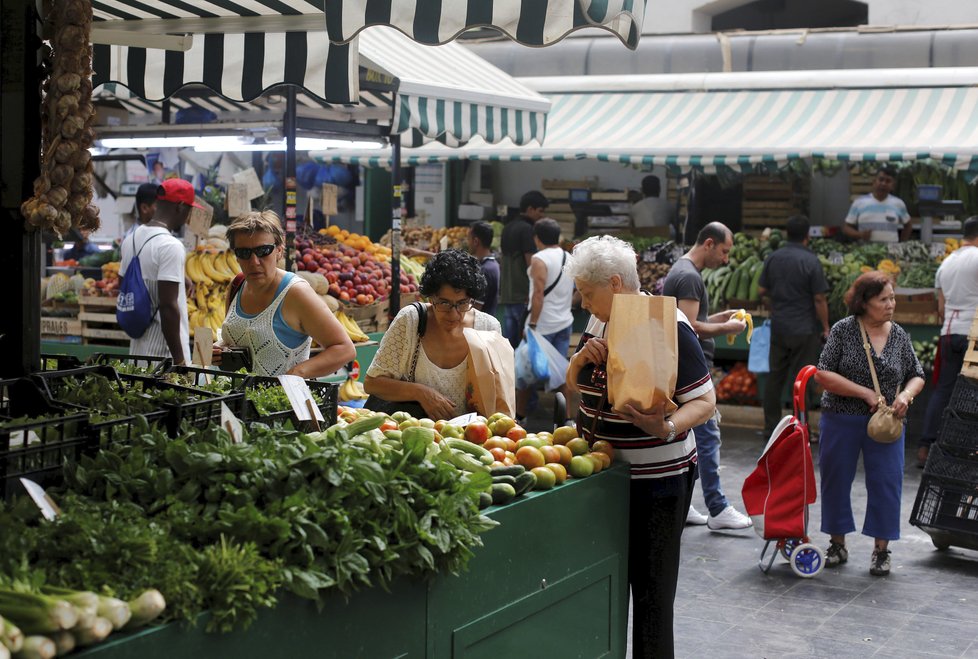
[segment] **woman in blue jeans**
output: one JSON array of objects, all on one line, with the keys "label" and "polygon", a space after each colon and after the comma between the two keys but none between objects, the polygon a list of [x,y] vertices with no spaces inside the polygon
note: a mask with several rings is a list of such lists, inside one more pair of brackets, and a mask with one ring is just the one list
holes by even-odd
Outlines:
[{"label": "woman in blue jeans", "polygon": [[896,442],[885,444],[876,442],[867,434],[867,425],[878,404],[860,327],[865,328],[882,396],[901,420],[923,387],[923,371],[906,331],[892,321],[895,299],[892,281],[884,272],[872,271],[859,276],[845,296],[850,315],[833,326],[819,361],[816,381],[823,386],[820,449],[822,530],[831,538],[825,561],[828,568],[848,562],[845,534],[856,531],[851,502],[851,490],[861,453],[863,458],[868,498],[862,533],[876,539],[869,572],[875,576],[888,576],[891,564],[889,542],[900,538],[900,510],[904,461],[904,434]]}]

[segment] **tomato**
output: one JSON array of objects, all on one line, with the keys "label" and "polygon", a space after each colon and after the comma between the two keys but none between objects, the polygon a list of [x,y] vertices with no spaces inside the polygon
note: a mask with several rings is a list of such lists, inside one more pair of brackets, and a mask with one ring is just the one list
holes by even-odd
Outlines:
[{"label": "tomato", "polygon": [[539,447],[547,463],[560,463],[560,453],[555,446],[547,445]]},{"label": "tomato", "polygon": [[614,450],[610,442],[603,440],[596,440],[591,446],[591,452],[599,452],[607,455],[609,459],[614,459]]},{"label": "tomato", "polygon": [[564,465],[557,463],[547,463],[544,467],[551,470],[554,474],[556,478],[556,485],[559,485],[565,482],[567,478],[567,471]]},{"label": "tomato", "polygon": [[506,457],[506,453],[504,449],[497,447],[493,447],[495,448],[490,449],[490,452],[496,461],[502,462]]},{"label": "tomato", "polygon": [[379,428],[381,431],[394,430],[398,430],[398,423],[392,419],[388,419],[383,422]]},{"label": "tomato", "polygon": [[516,459],[518,463],[531,470],[537,467],[543,467],[546,462],[542,453],[538,448],[530,446],[525,446],[518,449],[516,453]]},{"label": "tomato", "polygon": [[570,465],[573,456],[573,452],[565,445],[557,445],[554,447],[558,452],[559,456],[559,460],[556,461],[566,467]]}]

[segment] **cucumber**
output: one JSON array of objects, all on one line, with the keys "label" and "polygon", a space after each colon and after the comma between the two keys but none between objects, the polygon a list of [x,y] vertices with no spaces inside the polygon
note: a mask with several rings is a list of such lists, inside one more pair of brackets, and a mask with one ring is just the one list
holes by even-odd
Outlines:
[{"label": "cucumber", "polygon": [[446,438],[443,440],[450,448],[461,451],[470,455],[484,464],[489,465],[495,460],[491,453],[483,447],[463,439],[453,438]]},{"label": "cucumber", "polygon": [[724,293],[724,299],[728,301],[735,298],[739,288],[739,283],[743,276],[743,270],[739,268],[731,274],[728,280]]},{"label": "cucumber", "polygon": [[493,477],[498,476],[510,476],[517,477],[525,472],[525,468],[521,465],[511,465],[513,466],[497,467],[491,469],[490,473]]},{"label": "cucumber", "polygon": [[749,295],[749,301],[760,301],[759,287],[759,283],[763,269],[763,267],[759,267],[753,276],[750,284]]},{"label": "cucumber", "polygon": [[493,484],[491,491],[491,499],[493,504],[498,505],[503,505],[508,503],[514,499],[517,495],[516,489],[512,485],[505,483],[500,483],[498,484]]},{"label": "cucumber", "polygon": [[479,493],[478,505],[481,510],[488,507],[493,504],[493,497],[491,493],[485,491]]},{"label": "cucumber", "polygon": [[536,475],[531,472],[525,472],[516,478],[515,492],[516,492],[515,496],[521,495],[533,489],[536,484]]},{"label": "cucumber", "polygon": [[748,299],[751,281],[751,271],[752,266],[744,266],[741,270],[740,276],[738,280],[737,299],[740,300],[744,300]]},{"label": "cucumber", "polygon": [[514,486],[514,489],[517,483],[517,479],[515,476],[505,475],[495,475],[491,477],[494,484],[499,483],[506,483]]}]

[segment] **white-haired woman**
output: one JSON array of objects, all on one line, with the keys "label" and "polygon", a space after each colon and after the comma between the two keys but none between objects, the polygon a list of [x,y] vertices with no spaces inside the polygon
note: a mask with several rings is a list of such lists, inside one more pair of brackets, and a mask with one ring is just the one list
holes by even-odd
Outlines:
[{"label": "white-haired woman", "polygon": [[663,406],[640,411],[627,404],[624,409],[611,409],[607,403],[606,363],[609,350],[604,331],[610,316],[613,297],[617,294],[650,294],[640,289],[636,255],[630,244],[608,235],[586,239],[575,247],[568,269],[581,295],[583,308],[593,314],[567,369],[567,385],[582,394],[577,426],[588,441],[604,440],[610,442],[619,456],[631,465],[631,489],[629,555],[629,579],[633,601],[633,657],[672,657],[674,652],[673,635],[673,610],[680,558],[680,542],[696,476],[696,445],[691,429],[709,419],[715,411],[715,395],[706,362],[696,336],[687,320],[680,313],[678,337],[678,375],[674,400],[679,407],[672,415],[665,416]]}]

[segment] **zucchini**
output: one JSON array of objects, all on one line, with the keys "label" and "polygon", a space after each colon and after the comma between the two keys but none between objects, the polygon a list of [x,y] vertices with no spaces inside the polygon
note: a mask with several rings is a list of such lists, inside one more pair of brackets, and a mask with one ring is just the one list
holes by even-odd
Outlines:
[{"label": "zucchini", "polygon": [[522,474],[526,471],[524,467],[518,464],[510,466],[492,468],[489,473],[493,476],[511,476],[516,477]]},{"label": "zucchini", "polygon": [[505,483],[492,484],[491,493],[492,503],[496,505],[504,505],[510,502],[518,495],[514,487],[514,486]]},{"label": "zucchini", "polygon": [[475,458],[484,464],[491,465],[495,460],[491,453],[483,447],[463,439],[453,438],[446,438],[443,440],[450,448],[461,451]]},{"label": "zucchini", "polygon": [[516,483],[515,488],[517,497],[531,490],[535,487],[537,479],[536,480],[536,475],[529,471],[525,471],[516,478]]},{"label": "zucchini", "polygon": [[505,475],[494,476],[492,478],[492,483],[506,483],[514,486],[514,489],[517,483],[517,479],[515,476]]}]

